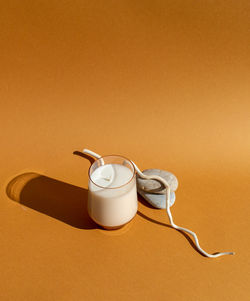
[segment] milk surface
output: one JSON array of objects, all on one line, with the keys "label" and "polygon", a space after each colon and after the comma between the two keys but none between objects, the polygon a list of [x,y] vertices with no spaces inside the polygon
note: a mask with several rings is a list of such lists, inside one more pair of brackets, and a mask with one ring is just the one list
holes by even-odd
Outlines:
[{"label": "milk surface", "polygon": [[[133,175],[132,171],[128,168],[122,165],[118,164],[107,164],[97,168],[91,175],[91,178],[93,182],[102,187],[115,188],[119,187],[129,182]],[[93,189],[99,190],[98,186],[94,186],[96,187]]]}]

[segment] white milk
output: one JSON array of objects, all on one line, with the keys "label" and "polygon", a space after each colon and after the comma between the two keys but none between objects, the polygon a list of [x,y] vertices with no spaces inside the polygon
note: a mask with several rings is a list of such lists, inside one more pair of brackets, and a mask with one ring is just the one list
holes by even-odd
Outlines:
[{"label": "white milk", "polygon": [[137,211],[137,199],[136,180],[131,170],[123,165],[117,164],[107,164],[97,168],[91,175],[91,182],[89,179],[88,208],[89,214],[95,222],[105,227],[113,227],[120,226],[127,223],[129,221],[134,217]]}]

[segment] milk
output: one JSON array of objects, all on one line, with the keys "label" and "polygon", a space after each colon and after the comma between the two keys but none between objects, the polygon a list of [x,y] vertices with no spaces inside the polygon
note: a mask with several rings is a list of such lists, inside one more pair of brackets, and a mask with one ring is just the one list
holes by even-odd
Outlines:
[{"label": "milk", "polygon": [[105,227],[117,227],[125,224],[131,220],[135,215],[137,211],[137,199],[136,180],[132,171],[132,170],[127,167],[120,164],[107,164],[96,168],[90,176],[88,198],[88,212],[92,219],[97,223]]}]

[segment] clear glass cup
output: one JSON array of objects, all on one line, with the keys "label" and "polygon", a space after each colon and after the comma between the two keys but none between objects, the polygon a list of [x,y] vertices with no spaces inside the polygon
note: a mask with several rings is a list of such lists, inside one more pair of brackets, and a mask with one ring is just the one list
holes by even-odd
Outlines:
[{"label": "clear glass cup", "polygon": [[108,156],[105,156],[98,159],[92,164],[89,170],[88,197],[88,212],[90,216],[96,223],[105,228],[110,229],[119,228],[131,221],[136,214],[138,206],[135,171],[133,163],[129,160],[123,157],[115,155]]}]

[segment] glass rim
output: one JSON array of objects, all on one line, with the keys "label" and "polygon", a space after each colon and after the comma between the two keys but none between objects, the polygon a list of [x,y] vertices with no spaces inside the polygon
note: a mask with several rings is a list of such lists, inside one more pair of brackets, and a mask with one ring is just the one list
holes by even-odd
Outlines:
[{"label": "glass rim", "polygon": [[[90,180],[94,185],[103,189],[117,189],[122,187],[128,184],[134,179],[136,172],[134,165],[131,160],[123,156],[114,154],[110,154],[112,155],[108,155],[102,156],[93,162],[89,168],[88,172],[88,176]],[[129,181],[119,186],[115,187],[105,187],[95,183],[92,179],[90,173],[90,171],[92,167],[97,161],[108,157],[117,157],[122,158],[126,160],[131,164],[133,171],[133,173],[131,179],[129,179]]]}]

